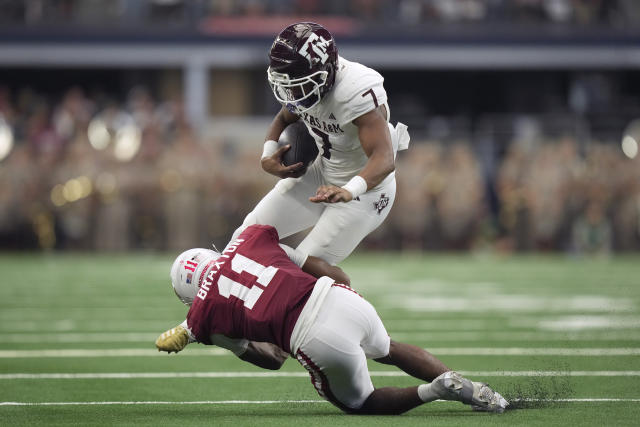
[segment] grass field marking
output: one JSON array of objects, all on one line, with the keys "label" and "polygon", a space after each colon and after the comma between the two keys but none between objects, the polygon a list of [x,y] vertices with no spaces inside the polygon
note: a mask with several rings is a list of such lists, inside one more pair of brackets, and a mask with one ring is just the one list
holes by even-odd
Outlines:
[{"label": "grass field marking", "polygon": [[631,299],[601,295],[573,295],[569,296],[557,295],[544,296],[525,294],[501,294],[495,290],[487,292],[486,296],[479,296],[479,289],[470,283],[466,291],[459,286],[455,287],[456,295],[442,295],[438,294],[426,296],[423,288],[415,294],[405,290],[402,295],[386,298],[379,301],[376,307],[395,309],[402,309],[417,312],[437,312],[488,313],[492,312],[509,313],[529,313],[533,312],[560,313],[570,312],[615,313],[633,312],[637,310],[636,304]]},{"label": "grass field marking", "polygon": [[[466,347],[455,347],[451,348],[427,348],[432,353],[441,356],[445,355],[452,356],[467,355],[486,356],[629,356],[640,355],[640,348],[524,348],[518,347],[506,348]],[[69,357],[156,357],[160,356],[167,357],[169,356],[154,349],[126,348],[119,349],[53,349],[31,350],[0,350],[0,358],[46,358]],[[231,356],[230,352],[221,348],[192,348],[180,354],[183,356]]]},{"label": "grass field marking", "polygon": [[298,372],[194,372],[140,373],[53,373],[31,374],[26,373],[6,374],[0,374],[0,380],[19,379],[156,379],[179,378],[262,378],[285,377],[301,377],[306,378],[310,375],[305,370]]},{"label": "grass field marking", "polygon": [[[10,320],[0,322],[0,331],[5,332],[76,332],[80,329],[85,331],[104,332],[106,328],[114,332],[125,331],[131,328],[132,320],[121,320],[120,318],[98,319],[93,318],[89,319],[64,319],[34,320],[23,318],[20,320]],[[147,319],[143,320],[135,319],[136,327],[146,330],[156,330],[158,334],[170,327],[166,319],[149,320]]]},{"label": "grass field marking", "polygon": [[612,341],[625,341],[640,340],[640,333],[626,330],[610,331],[580,331],[576,332],[556,331],[533,332],[523,331],[495,331],[485,330],[481,332],[459,331],[447,331],[435,332],[431,331],[427,332],[418,330],[414,331],[401,331],[395,332],[388,327],[389,335],[395,339],[410,341],[418,340],[425,341],[455,342],[496,341],[601,341],[605,342]]},{"label": "grass field marking", "polygon": [[226,401],[104,401],[82,402],[0,402],[0,406],[55,406],[78,405],[175,405],[194,405],[217,404],[271,404],[294,403],[328,403],[327,401],[321,400],[270,400],[260,401],[238,400],[230,400]]},{"label": "grass field marking", "polygon": [[0,333],[0,342],[9,343],[77,343],[98,342],[102,343],[117,342],[153,342],[160,333],[154,332],[110,332],[76,333],[54,332],[52,333],[33,334],[17,333]]},{"label": "grass field marking", "polygon": [[[576,332],[556,331],[533,332],[521,331],[491,331],[486,329],[482,332],[464,331],[424,331],[420,330],[408,331],[402,330],[395,332],[390,328],[386,328],[395,339],[408,340],[442,341],[453,342],[486,341],[490,340],[507,341],[520,340],[535,341],[621,341],[640,340],[640,333],[626,330],[610,331],[580,331]],[[112,343],[135,342],[153,342],[158,336],[158,332],[52,332],[50,333],[0,333],[0,342],[5,343]]]},{"label": "grass field marking", "polygon": [[[70,357],[167,357],[167,354],[154,349],[136,348],[121,348],[119,349],[54,349],[32,350],[0,350],[0,358],[47,358]],[[209,348],[193,348],[181,353],[181,356],[229,356],[233,354],[227,350],[217,347]]]},{"label": "grass field marking", "polygon": [[540,319],[538,323],[538,328],[544,330],[565,332],[568,331],[591,330],[598,329],[602,330],[619,329],[631,329],[640,327],[640,317],[636,316],[598,315],[575,315],[571,316],[564,316],[554,319]]},{"label": "grass field marking", "polygon": [[540,402],[591,402],[595,403],[600,402],[640,402],[640,398],[560,398],[558,399],[516,399],[515,401]]},{"label": "grass field marking", "polygon": [[438,355],[456,356],[463,355],[490,356],[625,356],[640,355],[640,348],[635,348],[631,347],[625,348],[524,348],[520,347],[500,348],[496,348],[486,347],[482,348],[476,347],[456,347],[454,348],[433,348],[427,349],[432,353]]},{"label": "grass field marking", "polygon": [[[157,379],[180,378],[265,378],[284,377],[291,378],[308,377],[308,372],[299,372],[165,372],[151,373],[147,372],[129,373],[22,373],[0,374],[0,380],[41,379]],[[640,371],[458,371],[463,375],[471,377],[556,377],[560,376],[581,377],[627,377],[640,376]],[[399,371],[370,371],[371,377],[400,377],[407,376],[405,372]]]},{"label": "grass field marking", "polygon": [[[238,400],[230,400],[226,401],[114,401],[72,402],[0,402],[0,406],[63,406],[100,405],[212,405],[216,404],[221,405],[230,405],[241,404],[245,405],[252,404],[286,404],[295,403],[299,404],[316,403],[328,403],[327,401],[321,400],[270,400],[260,401]],[[565,399],[523,399],[520,401],[535,402],[557,402],[577,403],[628,402],[640,402],[640,398],[567,398]],[[437,400],[434,402],[443,403],[451,403],[451,401],[441,400]]]},{"label": "grass field marking", "polygon": [[559,376],[580,377],[619,377],[640,376],[640,371],[458,371],[463,375],[473,377],[555,377]]}]

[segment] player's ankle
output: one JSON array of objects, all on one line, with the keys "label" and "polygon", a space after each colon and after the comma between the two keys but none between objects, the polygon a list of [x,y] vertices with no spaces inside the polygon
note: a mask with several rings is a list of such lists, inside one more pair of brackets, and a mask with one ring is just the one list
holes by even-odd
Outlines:
[{"label": "player's ankle", "polygon": [[418,387],[417,392],[419,397],[422,401],[426,403],[434,401],[440,398],[439,394],[432,388],[432,384],[423,384]]}]

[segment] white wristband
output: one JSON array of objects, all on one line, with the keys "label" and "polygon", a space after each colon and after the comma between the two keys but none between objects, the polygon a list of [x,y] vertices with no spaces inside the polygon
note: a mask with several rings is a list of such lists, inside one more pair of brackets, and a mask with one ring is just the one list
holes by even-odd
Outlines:
[{"label": "white wristband", "polygon": [[341,187],[345,189],[351,193],[354,199],[359,196],[363,194],[367,191],[367,184],[365,180],[360,175],[356,175],[346,184]]},{"label": "white wristband", "polygon": [[272,140],[267,140],[264,144],[263,152],[261,158],[264,159],[265,157],[269,157],[275,153],[278,149],[278,144],[276,141]]},{"label": "white wristband", "polygon": [[180,325],[181,326],[187,331],[189,336],[189,340],[188,343],[192,343],[197,341],[195,337],[188,326],[188,324],[186,318]]}]

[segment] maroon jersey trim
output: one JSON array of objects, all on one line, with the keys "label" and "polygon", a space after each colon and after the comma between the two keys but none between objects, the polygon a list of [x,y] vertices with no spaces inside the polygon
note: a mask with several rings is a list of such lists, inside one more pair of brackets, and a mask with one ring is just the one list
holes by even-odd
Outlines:
[{"label": "maroon jersey trim", "polygon": [[334,283],[333,282],[332,287],[339,287],[347,290],[352,292],[357,295],[363,298],[359,293],[349,286],[344,284]]},{"label": "maroon jersey trim", "polygon": [[346,406],[338,400],[331,390],[328,379],[322,371],[305,353],[300,350],[297,351],[296,357],[300,364],[309,372],[311,381],[312,384],[320,396],[324,398],[337,407],[346,412],[352,411],[353,409]]}]

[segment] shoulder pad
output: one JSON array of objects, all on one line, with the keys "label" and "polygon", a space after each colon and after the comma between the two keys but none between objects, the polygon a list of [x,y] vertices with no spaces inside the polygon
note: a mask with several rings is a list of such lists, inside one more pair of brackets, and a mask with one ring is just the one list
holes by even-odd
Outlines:
[{"label": "shoulder pad", "polygon": [[361,94],[375,86],[381,85],[385,79],[379,73],[372,69],[361,64],[344,60],[342,57],[340,60],[346,62],[344,70],[340,80],[333,89],[335,91],[334,96],[337,102],[347,102],[356,96]]}]

